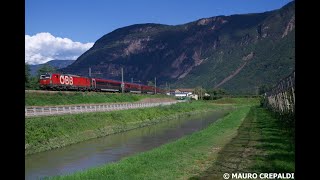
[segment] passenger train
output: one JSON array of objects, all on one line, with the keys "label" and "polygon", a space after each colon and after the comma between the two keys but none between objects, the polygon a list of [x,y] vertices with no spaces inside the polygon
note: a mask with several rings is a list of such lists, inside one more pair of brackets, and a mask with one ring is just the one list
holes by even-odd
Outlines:
[{"label": "passenger train", "polygon": [[47,73],[40,75],[40,89],[45,90],[63,90],[86,91],[90,91],[103,92],[101,91],[110,92],[122,92],[129,93],[161,94],[165,93],[164,89],[156,88],[154,86],[150,86],[139,84],[126,82],[122,83],[121,81],[112,80],[97,78],[83,77],[75,75],[68,74],[50,73]]}]

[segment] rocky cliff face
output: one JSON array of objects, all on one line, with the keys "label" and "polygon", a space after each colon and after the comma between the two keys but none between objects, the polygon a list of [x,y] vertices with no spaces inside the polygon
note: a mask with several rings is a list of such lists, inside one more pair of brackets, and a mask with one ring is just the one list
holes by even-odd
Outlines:
[{"label": "rocky cliff face", "polygon": [[185,87],[202,86],[208,88],[221,87],[233,92],[246,93],[254,92],[256,87],[262,84],[271,84],[290,73],[294,68],[295,54],[294,56],[295,6],[293,1],[279,10],[262,13],[205,18],[185,24],[173,26],[158,24],[139,24],[121,28],[105,35],[95,42],[94,46],[78,58],[74,63],[63,70],[65,72],[88,76],[88,68],[91,67],[92,76],[115,79],[121,79],[120,68],[124,67],[125,81],[130,81],[131,78],[145,82],[156,77],[159,84],[170,83],[174,86]]}]

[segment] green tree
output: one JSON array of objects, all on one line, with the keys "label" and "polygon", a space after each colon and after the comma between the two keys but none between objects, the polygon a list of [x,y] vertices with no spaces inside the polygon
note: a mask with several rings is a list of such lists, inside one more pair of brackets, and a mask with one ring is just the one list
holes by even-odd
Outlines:
[{"label": "green tree", "polygon": [[260,88],[258,88],[259,90],[258,89],[259,93],[258,91],[259,95],[261,95],[271,90],[272,86],[264,84],[258,87]]},{"label": "green tree", "polygon": [[44,64],[41,68],[39,68],[37,72],[38,78],[39,78],[41,74],[49,73],[53,73],[57,71],[58,70],[54,67],[48,64]]},{"label": "green tree", "polygon": [[217,95],[226,95],[229,93],[225,92],[227,91],[221,88],[219,89],[217,89],[216,92]]},{"label": "green tree", "polygon": [[206,89],[206,93],[210,95],[211,96],[205,96],[205,100],[211,100],[215,99],[216,93],[217,92],[213,89]]},{"label": "green tree", "polygon": [[200,86],[196,87],[194,90],[194,94],[197,94],[199,98],[199,99],[203,99],[206,92],[206,90]]},{"label": "green tree", "polygon": [[29,84],[28,89],[32,89],[35,90],[39,89],[39,77],[31,76],[29,80]]},{"label": "green tree", "polygon": [[30,68],[28,64],[26,62],[25,65],[25,89],[28,89],[30,86]]},{"label": "green tree", "polygon": [[56,68],[47,64],[45,64],[40,68],[39,68],[37,72],[37,76],[34,77],[29,75],[28,82],[27,86],[26,87],[27,89],[31,89],[35,90],[40,89],[39,86],[39,79],[41,74],[49,73],[53,73],[57,71]]},{"label": "green tree", "polygon": [[208,89],[207,88],[206,93],[210,95],[209,97],[205,97],[206,100],[213,100],[217,99],[222,98],[223,95],[227,95],[228,93],[223,89]]}]

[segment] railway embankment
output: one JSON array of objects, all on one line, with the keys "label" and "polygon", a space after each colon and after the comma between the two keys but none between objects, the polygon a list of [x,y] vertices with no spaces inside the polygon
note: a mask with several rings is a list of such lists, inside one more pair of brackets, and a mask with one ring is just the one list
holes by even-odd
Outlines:
[{"label": "railway embankment", "polygon": [[29,107],[30,106],[51,106],[68,105],[93,104],[116,103],[140,102],[155,102],[172,101],[175,99],[164,95],[160,95],[136,94],[124,93],[126,94],[118,93],[94,92],[86,92],[64,91],[37,91],[25,90],[25,106]]}]

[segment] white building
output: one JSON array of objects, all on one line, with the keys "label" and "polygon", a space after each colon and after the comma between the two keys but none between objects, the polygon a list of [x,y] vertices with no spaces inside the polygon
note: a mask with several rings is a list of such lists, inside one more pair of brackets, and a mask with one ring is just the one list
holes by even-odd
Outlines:
[{"label": "white building", "polygon": [[192,95],[193,93],[193,89],[177,89],[172,92],[170,93],[172,94],[176,97],[181,98],[188,97]]}]

